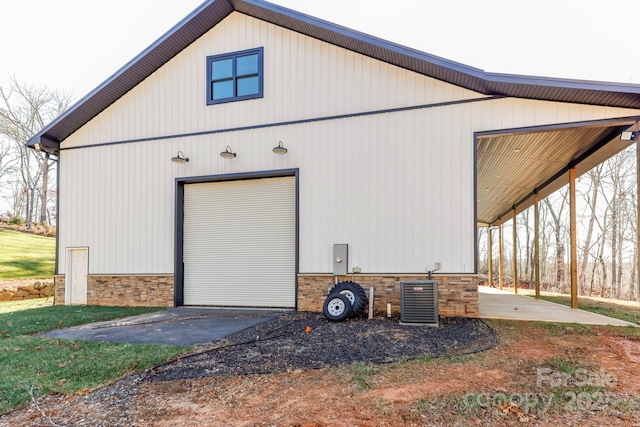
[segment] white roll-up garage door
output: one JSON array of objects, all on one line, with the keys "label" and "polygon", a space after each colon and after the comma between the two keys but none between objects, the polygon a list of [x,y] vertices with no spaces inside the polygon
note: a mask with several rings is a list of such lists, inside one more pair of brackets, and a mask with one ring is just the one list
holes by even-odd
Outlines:
[{"label": "white roll-up garage door", "polygon": [[185,305],[197,305],[295,308],[295,262],[296,236],[295,177],[273,178],[191,184],[184,185],[184,212],[183,259],[184,265],[183,300]]}]

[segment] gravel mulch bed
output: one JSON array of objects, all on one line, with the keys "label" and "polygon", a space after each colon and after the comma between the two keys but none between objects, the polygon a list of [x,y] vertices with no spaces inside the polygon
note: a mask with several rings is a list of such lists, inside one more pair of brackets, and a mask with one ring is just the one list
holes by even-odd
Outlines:
[{"label": "gravel mulch bed", "polygon": [[148,372],[145,379],[152,381],[163,381],[214,376],[256,374],[312,369],[362,362],[377,364],[427,357],[437,357],[469,354],[491,349],[496,343],[496,337],[493,330],[480,319],[462,318],[442,318],[439,327],[416,325],[401,325],[397,319],[381,317],[370,320],[354,319],[340,323],[329,322],[320,313],[291,313],[247,329],[231,336],[198,353],[161,365]]}]

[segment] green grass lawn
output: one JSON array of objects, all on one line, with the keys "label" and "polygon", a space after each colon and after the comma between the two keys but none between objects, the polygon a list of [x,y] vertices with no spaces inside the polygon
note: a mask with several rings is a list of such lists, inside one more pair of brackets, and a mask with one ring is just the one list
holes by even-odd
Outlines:
[{"label": "green grass lawn", "polygon": [[35,333],[97,321],[104,321],[158,310],[162,308],[137,307],[133,308],[93,306],[53,306],[34,308],[10,302],[0,304],[0,402],[0,414],[24,405],[31,400],[30,390],[36,397],[54,392],[71,393],[94,388],[137,371],[143,370],[189,351],[193,347],[144,344],[124,344],[42,338],[30,336]]},{"label": "green grass lawn", "polygon": [[16,301],[0,302],[0,314],[3,314],[11,312],[30,309],[53,305],[53,297],[46,298],[38,298]]},{"label": "green grass lawn", "polygon": [[0,228],[0,246],[2,249],[2,255],[0,258],[0,280],[11,280],[53,278],[55,262],[55,238],[41,236]]}]

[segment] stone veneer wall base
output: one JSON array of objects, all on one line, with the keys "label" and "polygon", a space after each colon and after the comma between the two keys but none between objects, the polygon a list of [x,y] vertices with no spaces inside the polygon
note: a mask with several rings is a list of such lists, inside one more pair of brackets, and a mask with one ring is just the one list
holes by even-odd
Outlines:
[{"label": "stone veneer wall base", "polygon": [[[479,317],[478,300],[478,280],[477,275],[457,275],[433,274],[432,279],[438,281],[438,299],[439,315],[447,317]],[[387,303],[391,303],[393,312],[400,312],[400,282],[410,280],[428,280],[428,275],[415,275],[411,276],[387,274],[357,274],[353,276],[339,276],[339,281],[352,280],[359,284],[368,291],[370,287],[374,287],[374,313],[386,313]],[[330,274],[298,274],[298,309],[302,311],[321,311],[329,288],[334,285],[334,276]]]},{"label": "stone veneer wall base", "polygon": [[[87,275],[87,305],[119,306],[159,306],[174,307],[174,275]],[[65,305],[65,275],[58,275],[54,277],[55,287],[55,305]]]},{"label": "stone veneer wall base", "polygon": [[[87,305],[127,306],[161,306],[172,307],[174,303],[174,275],[88,275],[87,280]],[[432,275],[438,283],[438,297],[439,315],[447,317],[478,317],[478,275]],[[387,302],[392,304],[392,311],[400,312],[400,282],[408,280],[427,280],[427,275],[358,274],[354,276],[339,276],[339,281],[353,280],[365,288],[374,287],[374,313],[386,313]],[[334,276],[330,274],[298,274],[298,310],[321,312],[328,289],[334,285]],[[54,276],[55,286],[55,304],[63,305],[65,301],[65,275]]]}]

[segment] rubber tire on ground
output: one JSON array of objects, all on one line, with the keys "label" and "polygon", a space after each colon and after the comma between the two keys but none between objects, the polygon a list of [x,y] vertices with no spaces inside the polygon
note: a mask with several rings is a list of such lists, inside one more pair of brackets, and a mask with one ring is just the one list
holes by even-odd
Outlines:
[{"label": "rubber tire on ground", "polygon": [[326,299],[323,306],[323,314],[329,321],[336,322],[340,322],[345,320],[351,316],[352,312],[352,308],[350,300],[344,295],[338,293],[336,294],[330,294]]},{"label": "rubber tire on ground", "polygon": [[350,281],[344,281],[338,283],[330,290],[329,295],[338,293],[346,296],[350,300],[354,317],[363,313],[367,305],[368,301],[365,290],[357,283]]}]

